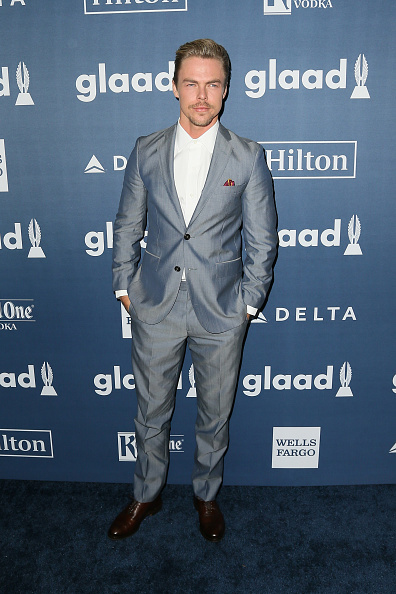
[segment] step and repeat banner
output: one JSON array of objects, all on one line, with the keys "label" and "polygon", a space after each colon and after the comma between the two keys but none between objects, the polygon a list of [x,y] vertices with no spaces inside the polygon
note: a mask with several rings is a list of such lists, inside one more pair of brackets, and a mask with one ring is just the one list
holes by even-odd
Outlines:
[{"label": "step and repeat banner", "polygon": [[[297,485],[394,483],[396,478],[396,410],[395,147],[395,5],[383,0],[0,0],[0,477],[22,479],[131,482],[136,458],[134,423],[136,408],[134,376],[130,361],[131,321],[111,291],[112,233],[127,159],[137,137],[173,125],[180,109],[171,91],[175,49],[185,41],[210,36],[228,49],[232,63],[232,80],[221,123],[264,146],[274,181],[278,217],[279,251],[273,288],[265,308],[249,327],[231,424],[231,441],[226,459],[225,484],[254,485]],[[188,351],[177,389],[176,410],[172,421],[170,483],[190,483],[195,442],[196,390],[191,358]]]}]

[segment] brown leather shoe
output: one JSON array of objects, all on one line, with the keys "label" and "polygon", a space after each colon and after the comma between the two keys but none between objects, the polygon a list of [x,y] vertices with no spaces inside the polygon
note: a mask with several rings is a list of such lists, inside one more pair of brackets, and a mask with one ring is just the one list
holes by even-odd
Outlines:
[{"label": "brown leather shoe", "polygon": [[116,540],[128,537],[136,532],[139,528],[142,521],[148,516],[154,515],[161,509],[162,505],[161,496],[158,496],[154,501],[146,503],[141,503],[132,498],[132,501],[116,518],[112,524],[108,532],[109,538]]},{"label": "brown leather shoe", "polygon": [[194,496],[194,506],[199,513],[200,531],[204,538],[213,542],[217,542],[221,540],[224,535],[225,529],[225,524],[223,515],[216,501],[215,500],[206,502]]}]

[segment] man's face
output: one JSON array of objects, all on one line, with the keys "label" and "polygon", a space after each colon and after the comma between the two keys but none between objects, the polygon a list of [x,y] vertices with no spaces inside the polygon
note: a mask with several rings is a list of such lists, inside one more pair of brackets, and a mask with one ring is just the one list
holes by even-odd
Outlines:
[{"label": "man's face", "polygon": [[173,81],[173,90],[175,97],[179,99],[180,105],[180,122],[183,128],[193,137],[198,138],[217,121],[227,89],[224,70],[220,61],[212,58],[191,57],[183,60],[179,71],[177,88]]}]

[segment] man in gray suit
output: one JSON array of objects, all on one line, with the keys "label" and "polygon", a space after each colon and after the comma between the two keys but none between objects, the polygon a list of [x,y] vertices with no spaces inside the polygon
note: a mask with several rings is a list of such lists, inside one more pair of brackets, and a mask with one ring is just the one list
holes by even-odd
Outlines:
[{"label": "man in gray suit", "polygon": [[[250,315],[255,315],[264,302],[272,279],[272,268],[277,246],[276,219],[271,176],[265,161],[263,149],[255,142],[239,137],[222,126],[218,119],[227,93],[230,76],[230,61],[226,49],[211,40],[203,39],[184,44],[176,52],[173,92],[180,104],[180,117],[178,123],[169,128],[138,139],[127,164],[120,203],[114,227],[113,264],[113,289],[132,317],[132,360],[138,407],[135,425],[138,456],[134,475],[134,499],[116,518],[108,532],[109,538],[120,539],[135,533],[143,520],[162,509],[161,493],[166,481],[169,459],[170,423],[174,407],[176,389],[187,343],[190,349],[194,367],[197,393],[196,446],[193,476],[194,505],[198,512],[201,533],[207,540],[220,541],[225,531],[224,518],[215,499],[222,482],[224,456],[228,446],[229,421],[234,398],[243,342]],[[141,258],[140,244],[148,221],[149,230],[146,250]],[[247,257],[242,261],[242,228]]]}]

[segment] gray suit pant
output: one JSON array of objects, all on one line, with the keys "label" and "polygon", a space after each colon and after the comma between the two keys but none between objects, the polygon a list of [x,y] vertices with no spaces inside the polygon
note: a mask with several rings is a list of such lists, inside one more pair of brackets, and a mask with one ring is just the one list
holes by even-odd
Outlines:
[{"label": "gray suit pant", "polygon": [[243,341],[248,322],[228,331],[218,334],[209,333],[200,324],[195,314],[186,287],[183,283],[171,312],[160,323],[152,325],[141,322],[132,313],[132,364],[135,380],[138,408],[135,424],[136,440],[138,453],[134,479],[134,498],[141,502],[152,502],[160,493],[166,483],[169,461],[170,424],[175,404],[176,390],[187,344],[191,353],[197,390],[196,446],[192,479],[194,494],[206,501],[214,500],[222,483],[224,459],[229,439],[229,420],[234,400]]}]

